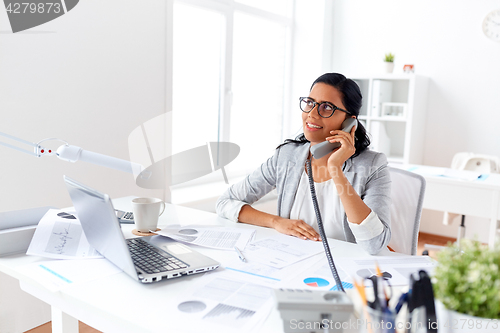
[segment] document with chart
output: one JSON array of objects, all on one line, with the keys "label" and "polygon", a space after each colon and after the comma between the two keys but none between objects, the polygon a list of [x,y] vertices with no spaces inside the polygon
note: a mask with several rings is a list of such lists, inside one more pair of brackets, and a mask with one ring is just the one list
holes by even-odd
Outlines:
[{"label": "document with chart", "polygon": [[[28,276],[36,277],[36,282],[53,292],[63,289],[70,286],[100,279],[123,272],[108,260],[104,259],[86,260],[55,260],[39,261],[25,265],[17,266],[16,270]],[[20,287],[23,289],[22,282]]]},{"label": "document with chart", "polygon": [[310,257],[323,251],[323,247],[322,243],[313,241],[300,239],[295,237],[281,234],[279,234],[250,243],[248,245],[243,252],[246,258],[250,262],[259,262],[266,265],[277,268],[282,268]]},{"label": "document with chart", "polygon": [[376,264],[380,267],[384,279],[389,281],[392,286],[405,286],[410,284],[410,275],[418,276],[419,270],[424,270],[431,275],[434,269],[437,265],[437,261],[427,256],[418,256],[403,255],[399,256],[376,256],[353,258],[339,258],[335,259],[336,265],[346,271],[350,276],[359,280],[368,278],[376,274]]},{"label": "document with chart", "polygon": [[103,258],[95,249],[90,246],[85,236],[79,220],[73,212],[63,211],[55,209],[51,209],[43,216],[38,225],[26,254],[39,256],[56,259],[98,258]]},{"label": "document with chart", "polygon": [[238,275],[231,272],[222,271],[206,274],[197,280],[197,288],[190,288],[189,292],[183,293],[174,303],[173,308],[168,310],[176,314],[176,317],[189,324],[185,326],[185,331],[202,332],[256,332],[267,317],[271,309],[274,305],[273,292],[271,288],[238,279]]},{"label": "document with chart", "polygon": [[[325,254],[322,254],[309,259],[300,266],[302,267],[297,267],[295,274],[291,275],[289,279],[280,284],[280,288],[299,289],[304,290],[320,290],[329,291],[327,290],[337,291],[338,289],[331,269]],[[339,266],[335,258],[337,274],[345,290],[354,288],[353,278]]]},{"label": "document with chart", "polygon": [[241,249],[246,247],[248,242],[252,240],[256,230],[240,228],[230,228],[218,226],[204,226],[192,225],[180,226],[174,225],[156,232],[157,234],[171,238],[181,242],[216,249],[234,251],[235,246]]}]

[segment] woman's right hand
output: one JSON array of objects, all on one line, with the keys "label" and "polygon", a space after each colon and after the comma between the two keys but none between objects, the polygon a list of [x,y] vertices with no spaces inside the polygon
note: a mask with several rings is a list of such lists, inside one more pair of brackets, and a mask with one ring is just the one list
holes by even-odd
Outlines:
[{"label": "woman's right hand", "polygon": [[283,218],[279,216],[267,213],[257,210],[248,204],[245,204],[240,210],[238,217],[238,221],[241,222],[264,227],[271,227],[281,233],[294,236],[303,239],[308,239],[316,241],[321,241],[319,234],[308,224],[301,220],[294,220]]},{"label": "woman's right hand", "polygon": [[273,222],[273,228],[279,232],[287,235],[291,235],[303,239],[309,239],[315,241],[321,241],[319,234],[308,224],[301,220],[288,219],[279,217]]}]

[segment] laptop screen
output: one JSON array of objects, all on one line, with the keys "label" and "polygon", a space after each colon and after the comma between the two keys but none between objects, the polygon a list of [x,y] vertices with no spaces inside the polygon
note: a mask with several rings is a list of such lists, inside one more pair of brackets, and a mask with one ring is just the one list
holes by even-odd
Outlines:
[{"label": "laptop screen", "polygon": [[92,246],[102,255],[133,278],[139,280],[134,266],[131,257],[112,204],[108,195],[100,193],[68,177],[64,176],[65,183],[81,224],[82,228],[89,243]]}]

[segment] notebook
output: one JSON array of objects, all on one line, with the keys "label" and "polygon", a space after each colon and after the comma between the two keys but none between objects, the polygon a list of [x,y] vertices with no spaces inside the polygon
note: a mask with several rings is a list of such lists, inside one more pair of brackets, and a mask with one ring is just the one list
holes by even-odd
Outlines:
[{"label": "notebook", "polygon": [[64,180],[87,240],[98,252],[134,279],[144,283],[156,282],[165,279],[175,278],[213,270],[219,267],[220,263],[196,251],[181,243],[169,238],[157,235],[138,238],[125,239],[118,219],[109,196],[86,186],[64,175]]}]

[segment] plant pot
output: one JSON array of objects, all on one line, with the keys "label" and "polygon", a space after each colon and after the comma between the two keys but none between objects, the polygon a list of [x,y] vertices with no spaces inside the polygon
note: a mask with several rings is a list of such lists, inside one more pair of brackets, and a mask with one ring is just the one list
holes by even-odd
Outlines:
[{"label": "plant pot", "polygon": [[438,323],[438,331],[441,333],[469,333],[473,332],[490,333],[496,332],[497,333],[500,331],[500,319],[491,319],[472,316],[447,309],[440,301],[436,301],[436,308]]},{"label": "plant pot", "polygon": [[394,62],[384,62],[385,70],[386,73],[392,73],[394,68]]}]

